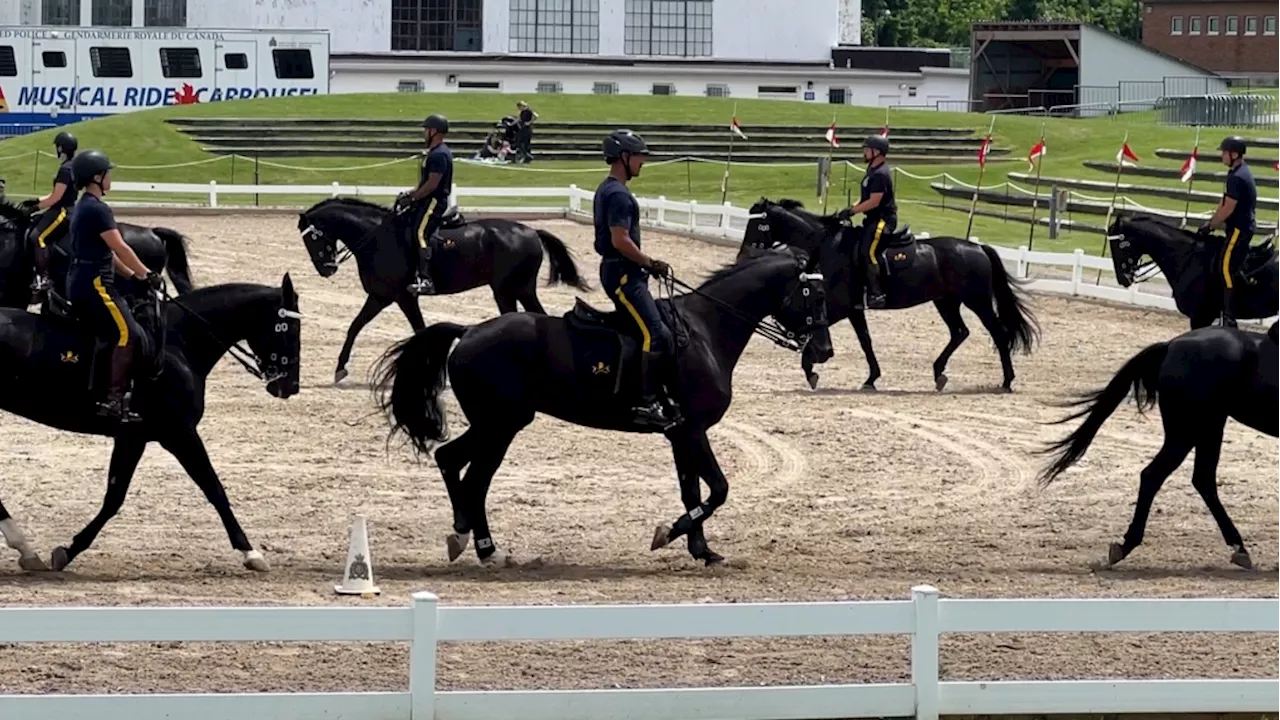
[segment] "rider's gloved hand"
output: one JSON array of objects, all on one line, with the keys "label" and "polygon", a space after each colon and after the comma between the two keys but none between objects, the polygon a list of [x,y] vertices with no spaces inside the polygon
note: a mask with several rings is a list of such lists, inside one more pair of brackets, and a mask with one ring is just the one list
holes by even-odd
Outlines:
[{"label": "rider's gloved hand", "polygon": [[19,207],[24,211],[30,213],[39,209],[39,200],[36,198],[30,198],[22,200],[19,204]]},{"label": "rider's gloved hand", "polygon": [[653,276],[658,277],[666,277],[670,275],[671,271],[670,265],[658,259],[651,259],[648,269]]},{"label": "rider's gloved hand", "polygon": [[854,214],[852,208],[844,208],[836,213],[837,219],[841,221],[846,221],[852,218],[853,214]]},{"label": "rider's gloved hand", "polygon": [[159,274],[153,271],[149,271],[145,277],[145,281],[152,290],[158,292],[163,288],[163,279]]},{"label": "rider's gloved hand", "polygon": [[1203,236],[1212,234],[1212,230],[1211,226],[1207,223],[1200,225],[1197,231],[1198,234]]}]

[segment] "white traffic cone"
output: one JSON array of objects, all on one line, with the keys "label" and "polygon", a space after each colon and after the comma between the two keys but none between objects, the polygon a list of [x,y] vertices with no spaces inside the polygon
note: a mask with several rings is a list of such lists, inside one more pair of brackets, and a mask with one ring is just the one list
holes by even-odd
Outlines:
[{"label": "white traffic cone", "polygon": [[373,582],[373,566],[370,554],[365,516],[357,515],[353,520],[349,543],[349,547],[342,584],[335,587],[335,592],[342,595],[373,595],[380,594],[380,590]]}]

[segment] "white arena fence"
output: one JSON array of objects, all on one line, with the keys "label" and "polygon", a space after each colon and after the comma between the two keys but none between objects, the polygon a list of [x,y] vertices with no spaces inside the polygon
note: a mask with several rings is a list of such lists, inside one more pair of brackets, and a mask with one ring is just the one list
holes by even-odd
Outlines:
[{"label": "white arena fence", "polygon": [[[1033,278],[1026,286],[1029,290],[1176,311],[1176,306],[1160,273],[1156,271],[1147,282],[1124,288],[1102,284],[1100,278],[1114,275],[1111,259],[1089,255],[1079,248],[1071,253],[1044,252],[995,246],[1008,271],[1017,278],[1029,279],[1032,265],[1056,268],[1055,277]],[[553,213],[580,220],[589,217],[582,207],[591,203],[594,192],[571,185],[566,187],[454,187],[450,201],[464,210],[522,213]],[[208,207],[233,209],[236,205],[220,205],[221,196],[353,196],[392,197],[410,188],[402,186],[369,186],[334,183],[311,185],[231,185],[211,181],[207,183],[165,183],[113,182],[113,192],[174,195],[196,195],[206,199]],[[740,243],[750,215],[748,210],[729,204],[704,204],[693,201],[673,201],[661,196],[657,198],[638,198],[645,225],[658,230],[680,232],[713,241]],[[545,205],[460,205],[459,199],[471,200],[476,198],[543,199],[560,201]],[[1142,285],[1164,292],[1142,292]],[[1092,282],[1084,276],[1087,271],[1094,271]],[[917,233],[920,238],[929,238],[928,233]]]},{"label": "white arena fence", "polygon": [[[442,606],[431,592],[415,593],[408,607],[270,607],[0,608],[0,643],[311,642],[410,642],[409,688],[403,692],[204,694],[0,695],[0,718],[125,720],[269,718],[279,720],[594,720],[606,717],[633,720],[816,720],[830,718],[911,717],[929,720],[945,715],[1280,712],[1280,680],[1264,679],[1004,681],[941,681],[938,644],[943,634],[1004,633],[1049,633],[1280,632],[1280,600],[1271,599],[940,599],[936,588],[917,586],[908,601],[643,605],[489,606]],[[502,691],[437,691],[436,661],[439,643],[636,640],[874,635],[910,635],[910,682],[806,686]]]}]

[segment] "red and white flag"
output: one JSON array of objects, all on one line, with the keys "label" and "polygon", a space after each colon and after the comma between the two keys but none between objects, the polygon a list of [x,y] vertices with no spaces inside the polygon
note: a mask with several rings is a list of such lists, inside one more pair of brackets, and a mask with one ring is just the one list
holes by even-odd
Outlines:
[{"label": "red and white flag", "polygon": [[1029,164],[1029,170],[1035,168],[1035,161],[1046,154],[1046,146],[1044,140],[1042,139],[1031,148],[1027,157]]},{"label": "red and white flag", "polygon": [[836,136],[836,124],[833,122],[826,131],[825,136],[826,141],[834,148],[839,147],[839,142]]},{"label": "red and white flag", "polygon": [[1121,149],[1117,152],[1116,159],[1117,163],[1124,165],[1126,160],[1132,160],[1134,164],[1140,162],[1139,159],[1126,142],[1124,142]]},{"label": "red and white flag", "polygon": [[1180,181],[1184,183],[1189,182],[1193,177],[1197,166],[1198,146],[1193,148],[1192,152],[1184,162],[1180,170]]},{"label": "red and white flag", "polygon": [[731,121],[730,130],[742,139],[747,139],[747,135],[743,131],[735,115]]},{"label": "red and white flag", "polygon": [[989,134],[983,139],[978,152],[978,162],[980,167],[984,168],[991,144],[991,138]]},{"label": "red and white flag", "polygon": [[888,138],[889,134],[889,129],[887,125],[882,128],[879,134],[879,137]]}]

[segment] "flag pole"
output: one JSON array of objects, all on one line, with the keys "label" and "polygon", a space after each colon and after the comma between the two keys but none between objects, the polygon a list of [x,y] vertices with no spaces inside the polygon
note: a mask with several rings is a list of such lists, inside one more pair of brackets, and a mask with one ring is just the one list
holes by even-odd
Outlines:
[{"label": "flag pole", "polygon": [[[1039,145],[1041,150],[1041,155],[1037,158],[1036,167],[1036,174],[1033,192],[1033,204],[1031,214],[1031,222],[1028,240],[1028,250],[1033,249],[1034,237],[1036,226],[1036,215],[1038,207],[1039,192],[1045,146],[1045,128],[1047,120],[1042,120],[1042,125],[1040,131]],[[1053,203],[1053,197],[1049,201]]]},{"label": "flag pole", "polygon": [[722,182],[722,193],[721,204],[723,205],[727,200],[727,193],[729,185],[730,170],[734,145],[734,140],[736,133],[732,124],[736,122],[736,115],[737,103],[735,102],[733,110],[733,117],[731,121],[731,130],[729,140],[728,150]]},{"label": "flag pole", "polygon": [[[1184,213],[1180,227],[1184,228],[1187,226],[1189,218],[1189,207],[1192,196],[1194,181],[1194,167],[1193,165],[1191,175],[1188,179],[1188,185],[1184,208]],[[1198,143],[1200,135],[1200,128],[1197,124],[1195,141],[1193,147],[1193,156],[1198,154]]]},{"label": "flag pole", "polygon": [[970,238],[980,190],[985,172],[986,154],[989,148],[989,144],[994,128],[995,116],[993,115],[987,136],[983,139],[984,147],[980,148],[980,169],[978,179],[973,193],[965,236],[966,240]]},{"label": "flag pole", "polygon": [[[1121,152],[1118,158],[1118,163],[1116,176],[1113,188],[1113,194],[1106,217],[1103,228],[1103,239],[1101,257],[1105,258],[1107,255],[1108,243],[1108,238],[1115,205],[1118,195],[1118,190],[1124,166],[1124,150],[1127,146],[1128,130],[1126,130],[1122,144]],[[1100,284],[1102,270],[1099,268],[1096,275],[1095,284]]]},{"label": "flag pole", "polygon": [[829,193],[831,163],[832,165],[835,144],[831,141],[835,139],[835,128],[837,121],[838,112],[833,112],[832,131],[832,139],[828,141],[827,172],[824,177],[823,188],[823,205],[822,214],[826,215]]}]

